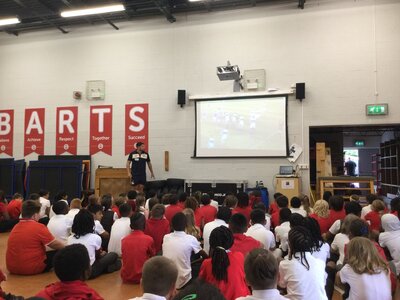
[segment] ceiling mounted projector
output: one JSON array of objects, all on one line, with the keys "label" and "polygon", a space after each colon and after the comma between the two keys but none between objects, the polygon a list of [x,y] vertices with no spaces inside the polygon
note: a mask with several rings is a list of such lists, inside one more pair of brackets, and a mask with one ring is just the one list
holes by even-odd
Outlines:
[{"label": "ceiling mounted projector", "polygon": [[217,75],[219,79],[219,80],[223,81],[228,80],[240,80],[241,76],[240,75],[240,70],[238,66],[239,65],[231,65],[229,61],[228,61],[226,66],[218,66],[217,69]]}]

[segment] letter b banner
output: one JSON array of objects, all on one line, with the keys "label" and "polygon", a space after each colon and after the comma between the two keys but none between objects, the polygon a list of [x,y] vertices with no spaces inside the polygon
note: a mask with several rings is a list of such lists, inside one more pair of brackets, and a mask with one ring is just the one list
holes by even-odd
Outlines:
[{"label": "letter b banner", "polygon": [[134,150],[137,142],[143,142],[145,145],[148,152],[148,104],[127,104],[125,107],[125,155],[127,155]]},{"label": "letter b banner", "polygon": [[0,110],[0,153],[4,153],[10,156],[13,156],[13,140],[14,118],[14,110]]}]

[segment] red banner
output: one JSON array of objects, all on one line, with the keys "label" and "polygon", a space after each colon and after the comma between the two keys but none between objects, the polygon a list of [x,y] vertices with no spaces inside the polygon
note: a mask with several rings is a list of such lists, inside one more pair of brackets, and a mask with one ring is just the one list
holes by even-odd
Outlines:
[{"label": "red banner", "polygon": [[4,153],[10,156],[13,156],[13,140],[14,118],[14,110],[0,110],[0,153]]},{"label": "red banner", "polygon": [[56,155],[60,155],[67,152],[73,155],[77,155],[77,140],[78,118],[78,107],[57,107],[56,124]]},{"label": "red banner", "polygon": [[25,115],[24,138],[24,157],[32,153],[36,153],[40,155],[44,155],[44,147],[45,113],[45,108],[37,108],[33,109],[25,109]]},{"label": "red banner", "polygon": [[99,106],[91,106],[90,109],[90,155],[94,155],[98,152],[103,152],[111,156],[112,154],[112,105],[103,105]]},{"label": "red banner", "polygon": [[146,147],[146,151],[148,151],[148,104],[128,104],[125,108],[125,155],[127,155],[134,150],[137,142],[143,142]]}]

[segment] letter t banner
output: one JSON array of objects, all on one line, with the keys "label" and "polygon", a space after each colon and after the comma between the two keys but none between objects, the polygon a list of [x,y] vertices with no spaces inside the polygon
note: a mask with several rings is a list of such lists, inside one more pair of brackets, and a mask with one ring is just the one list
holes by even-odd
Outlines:
[{"label": "letter t banner", "polygon": [[13,141],[14,119],[14,110],[0,110],[0,153],[4,153],[12,157],[13,155]]},{"label": "letter t banner", "polygon": [[24,157],[32,153],[36,153],[40,155],[44,155],[44,147],[45,113],[45,108],[35,108],[33,109],[25,109],[24,134]]},{"label": "letter t banner", "polygon": [[112,105],[101,105],[97,106],[90,106],[90,139],[89,143],[90,147],[90,155],[94,155],[98,152],[102,152],[111,156],[112,154]]},{"label": "letter t banner", "polygon": [[137,142],[141,142],[145,144],[147,152],[149,147],[148,142],[148,104],[127,104],[125,107],[125,155],[127,155],[135,149]]},{"label": "letter t banner", "polygon": [[56,155],[60,155],[67,152],[73,155],[77,155],[77,140],[78,118],[78,107],[57,107],[56,124]]}]

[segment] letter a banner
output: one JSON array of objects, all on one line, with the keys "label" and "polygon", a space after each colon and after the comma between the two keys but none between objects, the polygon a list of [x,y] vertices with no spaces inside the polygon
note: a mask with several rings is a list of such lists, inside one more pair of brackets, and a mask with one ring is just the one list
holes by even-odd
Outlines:
[{"label": "letter a banner", "polygon": [[32,153],[36,153],[40,155],[44,155],[44,146],[45,112],[45,108],[36,108],[34,109],[25,109],[24,135],[24,157]]},{"label": "letter a banner", "polygon": [[14,110],[0,110],[0,153],[4,153],[10,156],[13,156],[13,140],[14,118]]},{"label": "letter a banner", "polygon": [[78,107],[57,107],[56,124],[56,155],[60,155],[67,152],[73,155],[77,155],[77,137],[78,115]]},{"label": "letter a banner", "polygon": [[98,106],[91,106],[90,109],[90,155],[94,155],[98,152],[102,152],[111,156],[112,154],[112,105],[102,105]]},{"label": "letter a banner", "polygon": [[125,107],[125,155],[127,155],[134,150],[137,142],[143,142],[146,147],[147,152],[148,150],[148,104],[127,104]]}]

